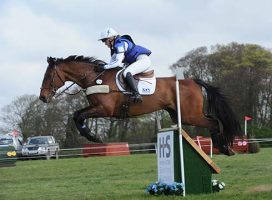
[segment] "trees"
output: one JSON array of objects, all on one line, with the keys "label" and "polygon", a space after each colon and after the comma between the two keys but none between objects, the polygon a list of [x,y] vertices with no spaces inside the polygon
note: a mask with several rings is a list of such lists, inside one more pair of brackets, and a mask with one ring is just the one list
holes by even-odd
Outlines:
[{"label": "trees", "polygon": [[271,89],[272,73],[272,55],[271,51],[255,44],[245,44],[231,43],[227,45],[214,45],[208,53],[208,47],[201,47],[190,52],[171,66],[171,70],[177,67],[183,67],[184,69],[185,77],[196,78],[202,79],[216,86],[219,86],[229,98],[235,111],[241,120],[243,120],[243,116],[248,115],[253,117],[258,125],[264,125],[272,127],[271,119],[272,119],[271,111],[272,95]]},{"label": "trees", "polygon": [[27,132],[30,128],[31,125],[32,127],[32,118],[31,116],[33,112],[33,108],[35,108],[35,104],[34,103],[36,98],[35,95],[23,95],[23,96],[15,98],[10,105],[5,106],[7,107],[2,108],[1,113],[0,119],[3,124],[2,128],[1,126],[3,132],[9,132],[13,130],[13,129],[17,129],[21,131]]}]

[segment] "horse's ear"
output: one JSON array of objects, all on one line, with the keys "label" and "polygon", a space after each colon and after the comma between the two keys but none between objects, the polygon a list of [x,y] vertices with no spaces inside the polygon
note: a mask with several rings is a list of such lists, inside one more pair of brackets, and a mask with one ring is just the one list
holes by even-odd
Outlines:
[{"label": "horse's ear", "polygon": [[47,60],[48,64],[51,64],[55,62],[57,60],[55,58],[51,57],[47,57]]},{"label": "horse's ear", "polygon": [[52,60],[52,57],[47,57],[47,61],[49,65]]}]

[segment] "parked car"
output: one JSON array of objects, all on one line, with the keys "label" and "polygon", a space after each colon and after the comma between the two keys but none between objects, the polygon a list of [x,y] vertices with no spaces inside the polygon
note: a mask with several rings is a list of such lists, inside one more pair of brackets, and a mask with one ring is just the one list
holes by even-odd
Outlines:
[{"label": "parked car", "polygon": [[21,156],[21,153],[23,145],[23,138],[22,134],[17,131],[13,131],[13,132],[2,135],[0,135],[0,148],[8,147],[11,146],[15,148],[16,154],[18,157]]},{"label": "parked car", "polygon": [[55,157],[58,158],[58,154],[60,147],[59,149],[59,144],[58,144],[53,136],[34,136],[36,137],[32,137],[28,138],[27,143],[23,146],[22,151],[22,156],[23,156],[27,158],[43,158],[50,159],[51,157]]}]

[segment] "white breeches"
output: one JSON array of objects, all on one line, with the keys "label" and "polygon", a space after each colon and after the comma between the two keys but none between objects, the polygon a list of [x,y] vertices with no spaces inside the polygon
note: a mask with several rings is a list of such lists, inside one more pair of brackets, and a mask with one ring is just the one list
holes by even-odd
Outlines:
[{"label": "white breeches", "polygon": [[150,57],[144,54],[138,56],[136,61],[128,66],[124,71],[124,73],[123,73],[126,78],[127,73],[129,72],[133,75],[143,72],[147,72],[148,71],[153,70],[151,66],[151,62]]}]

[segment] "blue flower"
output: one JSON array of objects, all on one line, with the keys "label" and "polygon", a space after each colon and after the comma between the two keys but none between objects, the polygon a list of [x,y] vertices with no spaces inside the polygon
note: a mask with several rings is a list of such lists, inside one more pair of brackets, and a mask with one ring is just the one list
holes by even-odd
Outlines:
[{"label": "blue flower", "polygon": [[177,183],[175,182],[171,184],[167,184],[160,182],[156,182],[155,184],[153,183],[148,186],[146,190],[149,194],[155,195],[159,195],[163,194],[168,195],[183,195],[183,188],[184,188],[182,183]]}]

